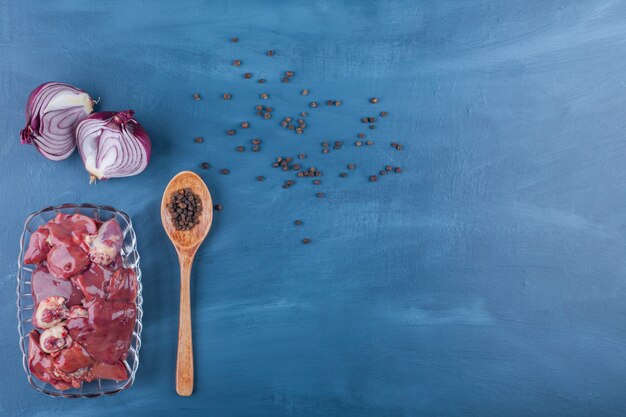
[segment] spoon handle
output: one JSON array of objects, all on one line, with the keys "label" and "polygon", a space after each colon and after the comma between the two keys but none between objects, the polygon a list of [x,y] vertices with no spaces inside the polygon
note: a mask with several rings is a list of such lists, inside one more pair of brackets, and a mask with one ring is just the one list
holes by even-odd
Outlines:
[{"label": "spoon handle", "polygon": [[194,375],[191,318],[190,297],[190,276],[194,255],[179,254],[181,276],[180,299],[179,330],[176,376],[176,390],[179,395],[184,396],[189,396],[193,393]]}]

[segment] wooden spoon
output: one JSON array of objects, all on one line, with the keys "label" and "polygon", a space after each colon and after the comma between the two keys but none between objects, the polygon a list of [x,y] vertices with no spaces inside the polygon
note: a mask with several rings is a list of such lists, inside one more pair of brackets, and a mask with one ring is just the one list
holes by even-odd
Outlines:
[{"label": "wooden spoon", "polygon": [[[161,217],[163,226],[174,246],[179,257],[181,281],[180,298],[179,332],[176,377],[176,392],[182,396],[192,395],[194,379],[191,318],[190,299],[190,274],[194,258],[197,250],[209,232],[213,217],[211,196],[206,185],[198,175],[189,171],[183,171],[175,176],[169,183],[164,192],[161,205]],[[202,200],[202,210],[198,224],[188,231],[182,231],[176,230],[167,207],[173,193],[183,188],[188,188]]]}]

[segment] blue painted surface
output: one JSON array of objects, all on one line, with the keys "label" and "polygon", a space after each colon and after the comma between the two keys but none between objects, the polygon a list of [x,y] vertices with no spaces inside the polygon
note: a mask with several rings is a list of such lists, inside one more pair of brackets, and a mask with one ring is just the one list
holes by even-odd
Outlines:
[{"label": "blue painted surface", "polygon": [[[626,412],[625,292],[626,170],[624,48],[626,5],[616,1],[417,1],[226,2],[42,2],[0,0],[1,214],[0,254],[1,334],[0,416],[160,415],[215,416],[623,416]],[[145,323],[139,375],[133,389],[111,398],[72,401],[48,399],[27,386],[20,363],[14,307],[15,265],[21,224],[29,212],[50,204],[81,201],[114,205],[130,214],[136,226],[144,273]],[[133,108],[154,140],[154,159],[144,175],[89,186],[77,155],[57,164],[43,159],[33,148],[19,145],[24,103],[31,89],[48,79],[69,82],[101,97],[100,110]],[[206,160],[214,167],[201,174],[224,210],[216,215],[210,237],[200,251],[193,274],[196,388],[192,398],[177,398],[173,387],[177,328],[177,261],[157,218],[161,192],[172,175]],[[308,152],[309,162],[326,172],[320,187],[300,182],[288,191],[280,187],[287,176],[269,167],[272,156]],[[343,107],[310,110],[309,128],[301,138],[276,127],[281,117],[305,110],[308,100],[342,99]],[[376,109],[391,112],[372,134],[376,145],[357,149],[350,144],[362,127],[358,119]],[[270,93],[275,117],[268,123],[252,115],[263,91]],[[386,164],[401,165],[405,172],[370,185],[366,177]],[[256,136],[264,140],[262,152],[238,154],[233,148]],[[344,150],[322,156],[319,141],[344,139]],[[223,132],[244,119],[253,123],[250,130],[228,138]],[[336,175],[347,162],[356,162],[358,169],[343,181]],[[269,80],[264,86],[241,78],[246,69]],[[296,71],[292,84],[284,85],[277,80],[282,70]],[[406,146],[405,152],[395,152],[387,143],[395,138]],[[234,93],[231,103],[219,99],[222,92]],[[228,64],[236,57],[244,62],[239,70]],[[321,201],[312,196],[319,188],[328,196]],[[272,59],[262,53],[271,47],[278,52]],[[375,107],[366,102],[372,95],[381,99]],[[314,240],[308,247],[298,243],[304,236]],[[196,90],[204,96],[198,103],[190,98]],[[308,98],[298,95],[302,87],[312,90]],[[219,168],[231,168],[230,176],[219,176]],[[296,217],[305,221],[300,229],[291,225]],[[201,146],[192,142],[198,134],[206,138]],[[255,175],[267,175],[266,183],[255,182]]]}]

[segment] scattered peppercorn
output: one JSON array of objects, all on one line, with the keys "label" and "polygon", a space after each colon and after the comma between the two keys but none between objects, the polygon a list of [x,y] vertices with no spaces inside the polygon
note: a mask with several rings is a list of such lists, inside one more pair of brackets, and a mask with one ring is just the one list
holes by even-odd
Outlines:
[{"label": "scattered peppercorn", "polygon": [[200,94],[196,93],[193,94],[193,99],[197,101],[201,100],[201,98]]},{"label": "scattered peppercorn", "polygon": [[310,107],[315,108],[319,107],[318,106],[318,103],[314,101],[310,103]]},{"label": "scattered peppercorn", "polygon": [[236,149],[239,152],[244,152],[245,149],[244,146],[237,146]]},{"label": "scattered peppercorn", "polygon": [[322,172],[317,170],[314,166],[304,170],[300,172],[298,172],[297,176],[302,177],[317,177],[322,176]]},{"label": "scattered peppercorn", "polygon": [[244,76],[245,79],[250,79],[252,76],[252,74],[248,72],[249,73],[245,73]]},{"label": "scattered peppercorn", "polygon": [[297,219],[297,220],[294,221],[294,225],[299,226],[301,226],[303,224],[302,220]]},{"label": "scattered peppercorn", "polygon": [[272,56],[276,53],[272,50],[268,50],[266,53],[266,55],[271,57]]},{"label": "scattered peppercorn", "polygon": [[399,167],[397,167],[393,170],[397,173],[401,173],[402,171],[403,170]]},{"label": "scattered peppercorn", "polygon": [[241,65],[241,61],[238,59],[234,59],[236,60],[233,60],[232,64],[237,67],[239,67]]},{"label": "scattered peppercorn", "polygon": [[257,176],[257,180],[260,182],[263,182],[265,179],[265,177],[263,176]]},{"label": "scattered peppercorn", "polygon": [[230,170],[228,169],[221,169],[220,172],[222,175],[228,175],[230,172]]},{"label": "scattered peppercorn", "polygon": [[307,245],[311,243],[311,239],[307,238],[304,238],[302,241],[303,244]]},{"label": "scattered peppercorn", "polygon": [[261,83],[265,83],[265,79],[261,78],[262,79],[258,79],[257,82],[263,84]]},{"label": "scattered peppercorn", "polygon": [[241,128],[247,129],[248,127],[249,129],[250,124],[249,126],[249,122],[245,121],[241,123]]},{"label": "scattered peppercorn", "polygon": [[330,152],[331,151],[327,148],[323,148],[322,151],[323,154],[329,154]]},{"label": "scattered peppercorn", "polygon": [[302,153],[298,155],[299,160],[300,159],[304,159],[306,158],[306,154]]},{"label": "scattered peppercorn", "polygon": [[377,177],[376,175],[371,175],[369,178],[370,182],[376,182],[378,178]]},{"label": "scattered peppercorn", "polygon": [[230,100],[232,97],[232,95],[228,93],[224,93],[222,96],[223,99],[226,100]]},{"label": "scattered peppercorn", "polygon": [[210,164],[208,162],[204,162],[201,164],[201,168],[204,169],[208,169],[210,168]]},{"label": "scattered peppercorn", "polygon": [[389,165],[387,165],[386,167],[385,165],[385,170],[387,171],[391,171],[392,169],[393,168]]},{"label": "scattered peppercorn", "polygon": [[350,170],[354,170],[356,167],[357,166],[353,163],[349,163],[347,166],[348,169]]},{"label": "scattered peppercorn", "polygon": [[383,111],[381,112],[380,113],[380,117],[386,117],[388,116],[388,112],[384,111]]},{"label": "scattered peppercorn", "polygon": [[236,37],[232,37],[231,40],[232,43],[237,43],[239,40],[240,39]]},{"label": "scattered peppercorn", "polygon": [[321,181],[319,180],[314,180],[311,182],[315,185],[320,185],[321,183]]},{"label": "scattered peppercorn", "polygon": [[355,146],[360,147],[362,146],[362,142],[357,140],[356,142],[355,140]]},{"label": "scattered peppercorn", "polygon": [[262,116],[265,117],[263,118],[267,120],[271,118],[273,116],[269,113],[266,113]]},{"label": "scattered peppercorn", "polygon": [[260,98],[264,99],[268,99],[269,97],[270,96],[266,93],[262,93],[261,95],[260,93]]},{"label": "scattered peppercorn", "polygon": [[236,134],[236,130],[230,129],[231,130],[227,130],[226,133],[227,135],[232,136]]},{"label": "scattered peppercorn", "polygon": [[260,150],[260,146],[256,145],[253,145],[252,147],[252,151],[255,152],[261,151]]},{"label": "scattered peppercorn", "polygon": [[214,210],[219,211],[221,211],[223,208],[224,207],[220,204],[215,204],[214,206]]},{"label": "scattered peppercorn", "polygon": [[324,198],[324,194],[323,192],[319,192],[314,195],[318,198]]},{"label": "scattered peppercorn", "polygon": [[367,140],[366,143],[366,145],[370,146],[374,144],[375,143],[371,140]]},{"label": "scattered peppercorn", "polygon": [[309,90],[308,89],[304,89],[301,91],[301,95],[304,96],[305,96],[309,94]]},{"label": "scattered peppercorn", "polygon": [[339,177],[343,178],[347,177],[348,174],[344,172],[341,172],[339,175]]},{"label": "scattered peppercorn", "polygon": [[205,140],[201,137],[197,137],[194,139],[195,143],[201,143]]},{"label": "scattered peppercorn", "polygon": [[369,129],[375,129],[376,127],[376,125],[369,125]]},{"label": "scattered peppercorn", "polygon": [[359,133],[358,132],[357,137],[361,139],[365,138],[365,134],[363,133]]},{"label": "scattered peppercorn", "polygon": [[370,98],[370,103],[374,104],[378,103],[378,98],[372,97],[374,98]]},{"label": "scattered peppercorn", "polygon": [[258,138],[255,138],[251,140],[251,143],[254,145],[259,145],[263,142]]}]

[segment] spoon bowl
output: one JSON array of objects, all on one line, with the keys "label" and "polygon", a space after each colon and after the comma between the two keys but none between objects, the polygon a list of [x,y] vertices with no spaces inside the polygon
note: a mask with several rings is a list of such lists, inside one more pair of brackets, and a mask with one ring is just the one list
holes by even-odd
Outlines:
[{"label": "spoon bowl", "polygon": [[[164,192],[161,205],[161,217],[163,226],[177,253],[180,266],[180,277],[181,281],[180,298],[179,332],[176,375],[176,392],[182,396],[189,396],[193,391],[194,376],[193,361],[190,292],[190,280],[192,264],[197,250],[206,237],[210,229],[213,217],[211,196],[206,185],[198,175],[189,171],[183,171],[175,176],[169,183]],[[199,197],[202,203],[202,209],[198,223],[190,230],[181,231],[176,229],[173,223],[167,207],[173,193],[188,188]]]},{"label": "spoon bowl", "polygon": [[[209,232],[212,222],[213,216],[212,201],[210,193],[204,181],[196,174],[190,171],[184,171],[174,176],[167,186],[164,192],[161,204],[161,217],[164,229],[178,252],[179,248],[187,250],[191,248],[197,248],[203,241]],[[199,223],[189,231],[181,231],[176,229],[172,221],[167,205],[170,201],[172,194],[181,189],[189,188],[195,194],[200,197],[202,204],[202,211],[199,218]]]}]

